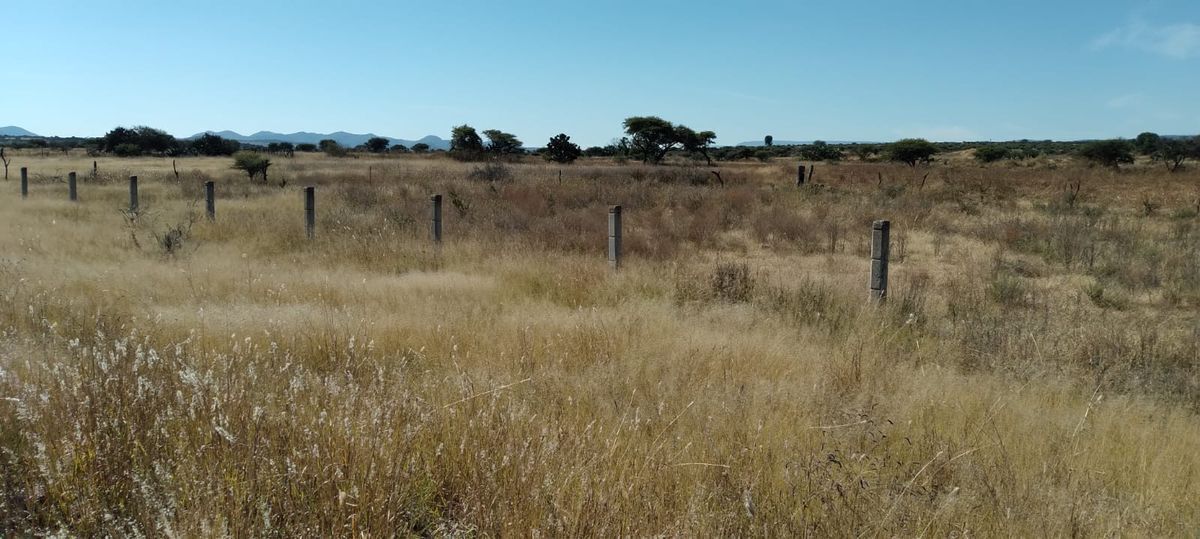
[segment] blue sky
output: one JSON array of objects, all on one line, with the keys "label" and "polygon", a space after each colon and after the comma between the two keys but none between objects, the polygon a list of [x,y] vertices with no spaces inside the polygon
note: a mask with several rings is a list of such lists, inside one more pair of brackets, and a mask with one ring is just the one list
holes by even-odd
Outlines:
[{"label": "blue sky", "polygon": [[75,2],[40,0],[8,3],[3,10],[3,60],[0,64],[0,125],[17,125],[44,135],[99,135],[117,125],[151,125],[183,137],[203,130],[369,132],[403,138],[448,134],[453,124],[502,129],[535,146],[562,131],[584,145],[604,144],[619,136],[623,117],[652,115],[718,133],[718,145],[774,137],[778,140],[890,140],[912,136],[943,140],[1068,139],[1131,136],[1146,130],[1167,134],[1200,134],[1200,2],[1193,0],[1135,1],[779,1],[542,1],[368,2],[211,0]]}]

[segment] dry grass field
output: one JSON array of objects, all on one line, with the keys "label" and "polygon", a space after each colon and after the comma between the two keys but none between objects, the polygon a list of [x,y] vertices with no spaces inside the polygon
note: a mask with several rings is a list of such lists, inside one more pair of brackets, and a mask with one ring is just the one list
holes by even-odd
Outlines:
[{"label": "dry grass field", "polygon": [[[0,198],[0,535],[297,536],[1185,536],[1200,531],[1200,172],[1139,165],[1115,172],[1056,159],[982,167],[954,156],[930,167],[855,162],[817,165],[814,186],[794,187],[795,162],[721,164],[722,187],[707,168],[586,162],[561,167],[532,160],[493,167],[433,157],[337,159],[308,155],[273,159],[269,186],[250,181],[224,158],[180,158],[177,178],[169,159],[100,159],[93,178],[91,157],[17,155]],[[892,287],[882,307],[866,302],[870,222],[892,220]],[[615,273],[605,261],[607,207],[624,205],[625,260]],[[428,239],[429,195],[445,194],[444,245],[436,249]],[[317,238],[305,239],[300,186],[316,185]],[[204,220],[202,183],[217,181],[217,220]],[[129,174],[141,179],[141,212],[124,212]],[[79,170],[79,203],[67,202],[65,176]],[[17,169],[31,169],[30,197],[20,199]]]}]

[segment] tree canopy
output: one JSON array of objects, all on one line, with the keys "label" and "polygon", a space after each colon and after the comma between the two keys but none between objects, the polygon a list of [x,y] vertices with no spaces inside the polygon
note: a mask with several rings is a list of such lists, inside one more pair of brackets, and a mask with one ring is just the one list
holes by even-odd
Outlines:
[{"label": "tree canopy", "polygon": [[657,116],[637,116],[626,118],[623,123],[625,133],[630,136],[630,153],[644,162],[659,164],[671,150],[681,147],[688,151],[701,153],[711,163],[707,150],[716,137],[715,132],[709,131],[697,132],[683,125],[675,125]]},{"label": "tree canopy", "polygon": [[248,151],[239,151],[233,155],[234,162],[233,168],[241,170],[247,173],[248,177],[252,180],[261,173],[264,184],[267,180],[267,170],[271,164],[270,160],[258,152]]},{"label": "tree canopy", "polygon": [[936,154],[938,150],[936,146],[927,140],[919,138],[910,138],[896,141],[888,146],[887,151],[887,158],[892,161],[902,162],[907,164],[911,167],[915,167],[918,163],[927,163],[932,160],[932,156]]},{"label": "tree canopy", "polygon": [[568,135],[560,133],[549,140],[544,155],[545,159],[560,163],[570,163],[576,160],[583,153],[579,146],[571,142]]},{"label": "tree canopy", "polygon": [[494,129],[483,130],[483,134],[488,138],[487,152],[500,156],[515,155],[523,154],[522,143],[515,135]]},{"label": "tree canopy", "polygon": [[1118,168],[1120,164],[1134,163],[1133,144],[1126,140],[1113,139],[1089,142],[1078,150],[1078,155],[1091,162],[1111,168]]}]

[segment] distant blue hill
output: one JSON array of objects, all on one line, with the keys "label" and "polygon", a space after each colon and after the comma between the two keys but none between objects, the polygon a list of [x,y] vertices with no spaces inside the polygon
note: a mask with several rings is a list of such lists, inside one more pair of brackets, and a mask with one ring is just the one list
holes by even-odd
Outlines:
[{"label": "distant blue hill", "polygon": [[8,126],[4,127],[0,127],[0,136],[13,137],[37,137],[37,135],[20,127],[14,126]]},{"label": "distant blue hill", "polygon": [[[299,132],[287,134],[267,131],[260,131],[248,136],[229,130],[224,131],[208,131],[196,134],[186,139],[190,140],[197,138],[206,133],[245,143],[258,144],[267,144],[273,142],[287,142],[295,144],[317,144],[320,140],[331,139],[344,146],[353,147],[366,143],[369,139],[379,136],[372,133],[364,134],[349,133],[341,131],[327,134],[308,132]],[[420,139],[412,140],[385,137],[392,145],[402,144],[410,148],[417,143],[425,143],[432,149],[449,150],[450,142],[436,136],[430,135]]]}]

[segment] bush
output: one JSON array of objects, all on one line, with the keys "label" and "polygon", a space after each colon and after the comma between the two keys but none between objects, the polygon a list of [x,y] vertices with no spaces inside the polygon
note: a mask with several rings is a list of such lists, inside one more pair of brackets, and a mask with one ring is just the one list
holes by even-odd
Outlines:
[{"label": "bush", "polygon": [[907,163],[911,168],[920,163],[929,163],[937,152],[937,147],[926,139],[917,139],[903,139],[895,142],[889,145],[887,151],[887,158],[892,161]]},{"label": "bush", "polygon": [[250,180],[261,173],[264,184],[267,180],[267,170],[271,164],[270,160],[258,152],[248,151],[239,151],[233,155],[234,162],[233,168],[246,172]]},{"label": "bush", "polygon": [[752,295],[754,287],[754,280],[748,267],[745,263],[725,262],[720,262],[715,267],[709,281],[710,290],[714,298],[723,301],[735,303],[748,301]]},{"label": "bush", "polygon": [[981,163],[991,163],[1013,156],[1009,148],[997,145],[988,145],[977,148],[974,153],[974,158]]},{"label": "bush", "polygon": [[1078,152],[1079,156],[1093,163],[1112,168],[1118,168],[1120,164],[1134,163],[1133,146],[1128,141],[1117,139],[1090,142],[1081,147]]}]

